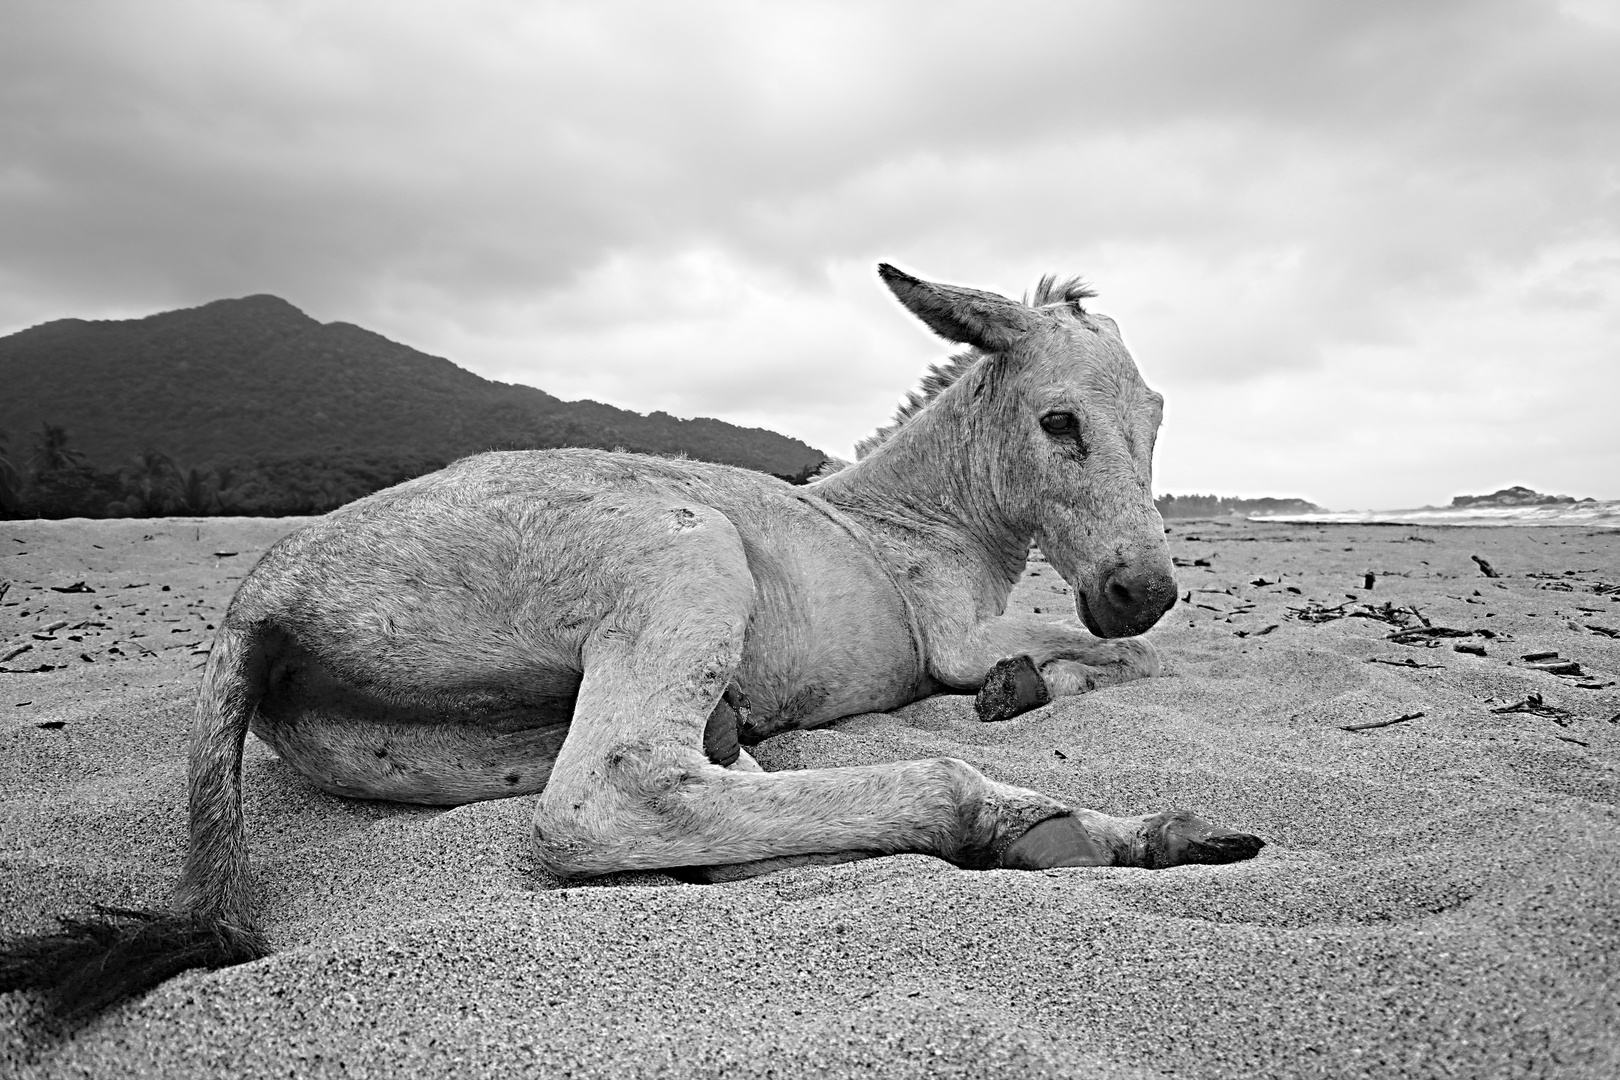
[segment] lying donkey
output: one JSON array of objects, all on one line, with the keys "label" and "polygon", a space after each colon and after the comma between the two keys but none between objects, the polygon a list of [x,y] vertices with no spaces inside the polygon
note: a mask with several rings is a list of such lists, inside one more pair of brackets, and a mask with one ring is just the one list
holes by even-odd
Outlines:
[{"label": "lying donkey", "polygon": [[[883,264],[878,272],[901,302],[939,335],[970,348],[934,373],[855,464],[800,489],[754,472],[691,461],[582,450],[484,454],[353,502],[272,546],[237,591],[214,642],[196,708],[190,755],[191,843],[173,912],[103,911],[103,920],[65,920],[62,933],[11,943],[0,955],[0,989],[41,988],[64,1015],[85,1015],[187,968],[241,962],[264,954],[249,892],[240,777],[244,738],[250,729],[323,790],[338,795],[440,805],[537,793],[532,842],[539,864],[563,878],[647,868],[695,868],[712,880],[807,862],[921,851],[970,868],[1219,863],[1252,857],[1263,842],[1176,811],[1120,819],[991,780],[956,758],[764,774],[744,748],[775,733],[903,705],[942,691],[979,691],[980,716],[1000,720],[1056,696],[1157,674],[1156,657],[1141,635],[1175,603],[1175,584],[1149,477],[1163,399],[1144,385],[1112,322],[1081,307],[1089,291],[1045,279],[1029,306],[987,292],[927,283]],[[1003,610],[1033,539],[1072,588],[1086,629]]]}]

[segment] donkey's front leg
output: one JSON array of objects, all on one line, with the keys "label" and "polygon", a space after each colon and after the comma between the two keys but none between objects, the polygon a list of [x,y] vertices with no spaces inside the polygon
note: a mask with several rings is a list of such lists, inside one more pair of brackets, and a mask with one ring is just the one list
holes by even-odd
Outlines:
[{"label": "donkey's front leg", "polygon": [[538,802],[533,824],[538,862],[561,876],[587,876],[622,870],[744,863],[807,855],[928,853],[965,866],[995,866],[1004,851],[1035,824],[1066,812],[1065,806],[1039,793],[996,783],[957,759],[940,759],[851,768],[765,774],[720,765],[744,760],[724,728],[735,707],[719,708],[736,674],[757,595],[740,537],[724,517],[704,506],[678,507],[668,534],[640,554],[627,554],[623,577],[631,585],[581,648],[583,671],[572,722]]},{"label": "donkey's front leg", "polygon": [[980,689],[977,706],[981,719],[1002,720],[1047,703],[1051,699],[1159,675],[1160,665],[1156,650],[1144,638],[1099,639],[1075,626],[1032,615],[1003,615],[982,621],[956,639],[930,642],[930,666],[935,677],[950,686]]}]

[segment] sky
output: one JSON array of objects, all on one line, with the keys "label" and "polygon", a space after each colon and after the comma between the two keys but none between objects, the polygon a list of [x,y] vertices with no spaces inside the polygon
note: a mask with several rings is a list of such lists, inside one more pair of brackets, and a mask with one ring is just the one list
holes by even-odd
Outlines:
[{"label": "sky", "polygon": [[282,296],[319,320],[355,323],[489,377],[630,408],[773,428],[840,457],[887,418],[927,365],[948,353],[879,286],[879,260],[935,280],[1021,295],[1045,272],[1084,275],[1100,293],[1088,306],[1115,318],[1146,380],[1169,399],[1154,469],[1157,492],[1300,496],[1334,509],[1415,507],[1513,484],[1579,496],[1620,499],[1620,2],[1204,0],[768,3],[314,2],[10,0],[0,7],[0,335],[60,317],[122,318],[262,292]]}]

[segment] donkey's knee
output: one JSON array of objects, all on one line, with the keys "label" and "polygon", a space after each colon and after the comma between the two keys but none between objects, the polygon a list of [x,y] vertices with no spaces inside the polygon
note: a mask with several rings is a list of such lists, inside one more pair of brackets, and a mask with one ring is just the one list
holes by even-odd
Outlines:
[{"label": "donkey's knee", "polygon": [[636,742],[612,746],[589,772],[571,783],[551,783],[540,797],[531,826],[534,855],[541,868],[563,878],[585,877],[622,870],[657,868],[666,865],[663,853],[674,839],[693,824],[682,820],[679,793],[684,787],[703,782],[707,774],[725,772],[698,750]]}]

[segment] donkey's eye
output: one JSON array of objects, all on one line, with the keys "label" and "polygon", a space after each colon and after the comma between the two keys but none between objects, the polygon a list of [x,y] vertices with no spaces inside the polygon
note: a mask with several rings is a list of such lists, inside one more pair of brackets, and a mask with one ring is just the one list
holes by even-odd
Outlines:
[{"label": "donkey's eye", "polygon": [[1054,412],[1042,416],[1040,420],[1041,425],[1046,432],[1055,436],[1071,436],[1077,433],[1079,429],[1078,419],[1073,413],[1065,412]]}]

